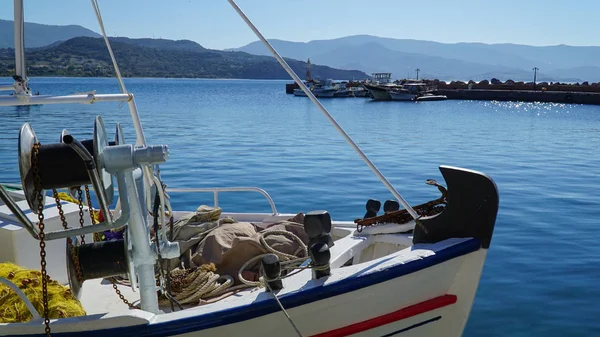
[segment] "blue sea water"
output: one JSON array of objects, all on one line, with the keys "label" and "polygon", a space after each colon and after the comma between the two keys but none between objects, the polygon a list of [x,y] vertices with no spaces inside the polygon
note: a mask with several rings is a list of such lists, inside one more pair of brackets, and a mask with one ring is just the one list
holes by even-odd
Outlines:
[{"label": "blue sea water", "polygon": [[[458,101],[408,103],[400,102],[372,102],[366,98],[323,100],[323,104],[383,173],[410,203],[415,204],[439,197],[437,190],[423,183],[430,177],[444,183],[437,166],[453,165],[485,172],[495,180],[500,192],[500,206],[494,235],[465,336],[600,336],[600,166],[600,106],[537,103]],[[334,218],[351,220],[364,214],[364,203],[368,198],[389,199],[391,195],[308,99],[285,94],[283,81],[153,79],[125,79],[128,90],[135,93],[148,143],[170,145],[170,160],[160,168],[163,179],[171,187],[258,186],[269,191],[281,212],[296,212],[327,208]],[[136,141],[127,107],[113,103],[86,105],[49,105],[25,108],[0,108],[0,181],[18,182],[17,141],[20,125],[30,122],[42,143],[58,142],[61,130],[65,128],[80,139],[89,139],[93,131],[93,118],[100,113],[111,135],[117,122],[123,123],[127,141]],[[43,94],[65,94],[95,89],[100,93],[113,93],[119,90],[114,79],[66,78],[33,78],[29,85]],[[269,212],[268,203],[261,197],[246,192],[220,198],[222,208]],[[176,209],[191,209],[211,199],[206,195],[172,194]]]}]

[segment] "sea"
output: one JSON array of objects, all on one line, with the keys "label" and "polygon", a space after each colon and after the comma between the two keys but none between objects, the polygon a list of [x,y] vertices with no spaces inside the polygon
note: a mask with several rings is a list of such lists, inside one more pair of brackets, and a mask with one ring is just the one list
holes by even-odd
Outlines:
[{"label": "sea", "polygon": [[[437,189],[424,183],[429,178],[445,184],[438,169],[439,165],[451,165],[481,171],[492,177],[499,188],[500,204],[494,234],[476,297],[464,336],[600,336],[600,106],[567,104],[453,100],[434,102],[375,102],[365,98],[322,99],[323,105],[409,203],[418,204],[439,197]],[[169,145],[170,157],[161,167],[161,175],[168,187],[206,187],[255,186],[265,189],[273,198],[279,212],[293,213],[324,209],[337,219],[351,220],[364,216],[366,199],[372,198],[384,201],[394,197],[308,98],[285,94],[285,81],[128,78],[125,82],[127,89],[134,93],[148,145]],[[95,117],[101,115],[111,140],[117,123],[121,123],[127,142],[135,142],[136,136],[126,104],[95,103],[89,104],[0,108],[0,181],[18,183],[19,179],[17,152],[19,129],[25,123],[30,123],[43,144],[57,143],[64,128],[81,140],[92,138]],[[30,80],[31,90],[46,94],[65,94],[95,90],[99,93],[116,93],[119,89],[115,79],[97,78],[34,78]],[[219,196],[220,206],[225,210],[270,212],[268,202],[258,193],[238,192]],[[172,193],[171,198],[176,209],[193,209],[212,200],[212,195]],[[399,295],[412,289],[397,289]],[[12,83],[6,77],[0,83]]]}]

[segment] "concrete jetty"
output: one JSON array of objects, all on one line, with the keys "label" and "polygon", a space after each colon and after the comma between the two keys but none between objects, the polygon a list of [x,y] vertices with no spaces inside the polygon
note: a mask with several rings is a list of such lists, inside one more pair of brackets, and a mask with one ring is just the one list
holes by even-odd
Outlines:
[{"label": "concrete jetty", "polygon": [[437,94],[447,96],[448,99],[463,100],[486,100],[509,101],[536,102],[570,103],[577,104],[595,104],[600,105],[600,93],[586,92],[550,91],[518,90],[501,90],[479,89],[438,89]]},{"label": "concrete jetty", "polygon": [[[436,79],[432,80],[425,79],[421,80],[432,87],[437,88],[435,93],[438,95],[445,95],[448,99],[461,100],[486,100],[509,101],[532,102],[543,102],[577,104],[589,104],[600,105],[600,83],[589,83],[587,82],[571,84],[564,83],[540,82],[536,83],[530,82],[526,83],[509,80],[502,82],[496,79],[489,80],[483,80],[479,82],[471,81],[467,82],[459,81],[455,81],[447,82]],[[299,87],[294,83],[286,84],[286,93],[293,93],[293,90]],[[347,83],[347,86],[360,86],[363,82],[352,82]],[[406,80],[399,80],[400,84]]]}]

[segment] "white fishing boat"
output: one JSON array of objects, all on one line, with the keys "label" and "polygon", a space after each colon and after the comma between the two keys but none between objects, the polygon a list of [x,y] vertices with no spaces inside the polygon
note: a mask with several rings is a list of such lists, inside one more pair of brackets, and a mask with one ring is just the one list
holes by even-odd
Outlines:
[{"label": "white fishing boat", "polygon": [[[497,187],[490,177],[475,171],[442,165],[440,169],[448,189],[429,180],[442,194],[439,199],[412,207],[376,168],[232,0],[227,0],[297,83],[396,198],[383,204],[369,199],[364,219],[334,219],[325,211],[313,211],[306,214],[281,214],[266,191],[252,187],[164,189],[157,166],[169,159],[167,145],[148,145],[132,93],[127,92],[106,36],[97,2],[92,1],[121,89],[121,94],[30,95],[24,63],[22,0],[15,0],[15,32],[16,74],[23,79],[14,83],[15,95],[0,96],[0,106],[23,106],[35,104],[125,102],[129,108],[136,134],[136,144],[126,144],[119,123],[114,127],[115,133],[107,132],[101,117],[95,119],[92,139],[77,140],[65,129],[56,144],[40,144],[31,125],[25,123],[20,131],[18,155],[22,186],[0,187],[0,260],[39,272],[17,270],[0,278],[0,286],[4,285],[0,306],[11,296],[17,296],[25,303],[26,311],[15,313],[14,321],[0,324],[0,336],[277,336],[461,336],[469,316],[494,229],[498,205]],[[271,214],[219,210],[218,195],[239,190],[262,193],[272,206]],[[185,211],[171,210],[169,198],[188,192],[214,194],[214,206]],[[215,258],[207,247],[228,235],[218,236],[219,231],[233,230],[231,226],[252,223],[252,234],[237,236],[230,247],[219,246]],[[197,254],[190,256],[190,240],[181,239],[182,228],[202,237],[194,245]],[[62,300],[81,305],[84,312],[69,318]],[[292,250],[275,249],[266,236],[283,237]],[[90,196],[81,196],[92,186],[99,210],[91,208]],[[253,254],[235,247],[252,240]],[[118,199],[115,209],[108,209],[115,195]],[[66,188],[66,196],[57,192]]]},{"label": "white fishing boat", "polygon": [[373,100],[383,101],[387,101],[392,100],[392,96],[390,95],[390,91],[395,90],[401,90],[402,86],[392,82],[391,79],[391,73],[373,73],[370,81],[366,83],[363,83],[363,87],[368,90]]}]

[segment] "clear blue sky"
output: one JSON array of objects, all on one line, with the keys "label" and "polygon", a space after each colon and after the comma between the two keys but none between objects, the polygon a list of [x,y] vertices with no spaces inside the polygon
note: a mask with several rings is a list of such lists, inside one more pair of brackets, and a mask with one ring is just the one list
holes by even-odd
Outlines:
[{"label": "clear blue sky", "polygon": [[[509,43],[536,45],[600,45],[600,37],[597,21],[600,14],[600,0],[427,0],[423,1],[385,0],[237,0],[239,4],[267,38],[274,38],[295,41],[305,41],[335,38],[349,35],[366,34],[388,37],[428,40],[442,42],[462,42]],[[257,39],[225,0],[99,0],[108,35],[114,36],[147,37],[193,40],[208,48],[219,49],[242,46]],[[82,0],[25,0],[25,21],[30,22],[64,25],[77,24],[98,32],[98,26],[90,2]],[[0,19],[12,19],[12,5],[6,10],[5,6],[0,13]],[[9,0],[3,0],[3,5],[13,2]]]}]

